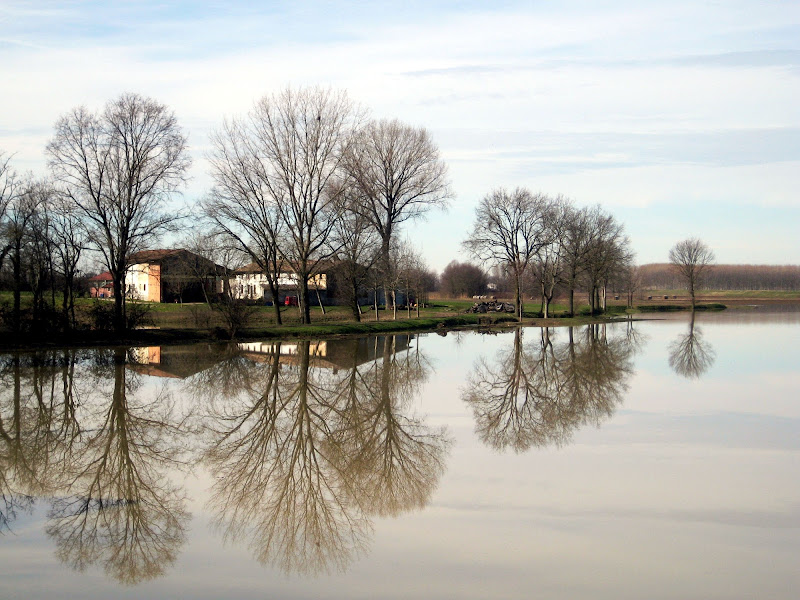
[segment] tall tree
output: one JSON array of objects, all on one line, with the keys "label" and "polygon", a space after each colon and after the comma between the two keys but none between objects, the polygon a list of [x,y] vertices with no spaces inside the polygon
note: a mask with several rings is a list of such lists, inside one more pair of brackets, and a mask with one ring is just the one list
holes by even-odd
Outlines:
[{"label": "tall tree", "polygon": [[703,283],[703,278],[715,260],[715,256],[713,252],[704,242],[697,238],[689,238],[675,244],[669,251],[669,261],[675,270],[683,279],[688,288],[691,297],[692,311],[696,305],[696,289]]},{"label": "tall tree", "polygon": [[28,179],[20,192],[14,195],[5,207],[4,231],[5,243],[4,252],[8,253],[12,266],[13,288],[13,302],[12,325],[15,333],[19,333],[21,326],[21,294],[25,262],[25,247],[30,241],[32,227],[36,218],[42,198],[40,183]]},{"label": "tall tree", "polygon": [[131,93],[126,93],[108,103],[101,113],[93,113],[84,107],[75,108],[58,120],[54,137],[47,146],[50,166],[55,176],[84,219],[91,245],[101,253],[112,279],[115,301],[114,330],[121,333],[126,327],[123,284],[130,254],[143,248],[176,221],[178,215],[166,206],[168,199],[183,186],[190,161],[186,146],[187,138],[179,126],[173,112],[155,100]]},{"label": "tall tree", "polygon": [[332,245],[336,250],[334,256],[337,274],[341,283],[340,294],[342,299],[350,308],[355,320],[360,322],[362,313],[359,298],[360,293],[367,285],[379,256],[378,248],[380,243],[377,232],[366,217],[356,208],[359,202],[358,192],[355,187],[344,182],[345,189],[339,194],[341,206],[339,212],[341,216],[336,222],[332,234]]},{"label": "tall tree", "polygon": [[584,269],[589,296],[591,314],[599,310],[606,310],[606,288],[609,280],[624,269],[629,267],[633,261],[633,254],[630,249],[629,239],[624,232],[624,226],[611,215],[607,213],[598,205],[588,212],[588,233]]},{"label": "tall tree", "polygon": [[539,248],[535,255],[533,272],[542,298],[542,314],[544,318],[549,318],[549,309],[557,287],[564,280],[564,266],[566,250],[567,230],[574,211],[567,198],[560,196],[550,202],[546,214],[546,220],[544,232],[544,243]]},{"label": "tall tree", "polygon": [[373,225],[381,239],[380,264],[383,272],[385,293],[387,304],[391,293],[386,283],[392,279],[390,253],[394,236],[399,226],[407,220],[421,217],[432,208],[446,206],[452,194],[447,177],[446,166],[440,157],[438,149],[426,129],[409,126],[396,120],[370,121],[359,133],[347,156],[347,170],[358,189],[363,202],[360,209]]},{"label": "tall tree", "polygon": [[[9,205],[15,201],[24,191],[25,183],[25,179],[20,177],[11,164],[11,156],[0,150],[0,226],[4,229],[3,234],[8,233],[4,230],[8,225],[6,218]],[[0,268],[11,247],[8,240],[4,240],[0,253]]]},{"label": "tall tree", "polygon": [[273,168],[267,158],[268,154],[267,143],[263,138],[261,117],[256,109],[245,118],[225,122],[221,129],[212,134],[213,149],[209,159],[215,184],[207,198],[202,202],[205,215],[213,222],[215,231],[229,240],[259,266],[266,279],[272,298],[276,322],[279,326],[282,322],[279,302],[281,273],[283,269],[283,260],[279,250],[279,244],[285,227],[277,203],[270,180],[273,176]]},{"label": "tall tree", "polygon": [[260,99],[249,116],[248,131],[262,171],[259,178],[285,226],[286,241],[278,246],[279,253],[292,269],[297,281],[302,323],[310,323],[309,280],[316,275],[323,259],[330,256],[329,236],[337,218],[338,194],[343,188],[337,181],[341,174],[342,161],[353,140],[352,133],[360,115],[358,110],[343,92],[317,88],[305,88],[298,90],[289,89]]},{"label": "tall tree", "polygon": [[55,258],[55,265],[62,278],[62,317],[64,326],[68,328],[75,326],[76,322],[74,305],[75,279],[78,272],[78,264],[87,243],[85,229],[75,206],[70,200],[62,194],[55,194],[49,208]]},{"label": "tall tree", "polygon": [[512,274],[514,282],[516,315],[521,321],[523,313],[523,280],[537,252],[547,242],[544,234],[547,222],[548,198],[541,194],[534,195],[528,189],[518,188],[511,193],[501,187],[486,195],[478,205],[472,232],[464,243],[465,247],[478,259],[489,261],[505,268]]}]

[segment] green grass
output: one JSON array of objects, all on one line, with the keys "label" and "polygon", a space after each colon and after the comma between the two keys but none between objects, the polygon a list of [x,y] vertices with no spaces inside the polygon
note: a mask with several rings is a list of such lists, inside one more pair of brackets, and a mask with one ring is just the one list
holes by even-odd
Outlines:
[{"label": "green grass", "polygon": [[[674,312],[691,310],[690,305],[640,305],[635,308],[641,312]],[[719,303],[702,303],[695,306],[695,311],[717,311],[727,309],[726,305]]]}]

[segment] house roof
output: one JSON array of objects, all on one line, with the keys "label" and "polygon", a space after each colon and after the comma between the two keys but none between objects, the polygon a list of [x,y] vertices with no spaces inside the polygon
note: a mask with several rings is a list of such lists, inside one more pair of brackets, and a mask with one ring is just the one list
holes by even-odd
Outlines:
[{"label": "house roof", "polygon": [[262,271],[261,267],[256,262],[252,262],[237,269],[232,272],[235,274],[246,274],[261,273]]},{"label": "house roof", "polygon": [[111,273],[107,271],[99,274],[90,278],[89,277],[89,281],[111,281],[112,279]]},{"label": "house roof", "polygon": [[132,265],[146,263],[157,263],[171,257],[183,257],[184,260],[199,261],[199,264],[213,266],[216,271],[229,272],[224,266],[216,264],[212,261],[202,256],[188,250],[181,248],[176,249],[161,249],[145,250],[133,253],[128,260],[128,264]]},{"label": "house roof", "polygon": [[129,264],[135,264],[158,261],[170,256],[189,251],[182,249],[155,249],[153,250],[145,250],[133,253],[129,258]]},{"label": "house roof", "polygon": [[[233,274],[256,274],[265,272],[256,262],[252,262],[233,271]],[[320,261],[317,267],[317,272],[324,273],[333,268],[334,264],[331,260],[324,261]],[[287,263],[285,267],[282,271],[282,273],[289,273],[293,271],[290,265]]]}]

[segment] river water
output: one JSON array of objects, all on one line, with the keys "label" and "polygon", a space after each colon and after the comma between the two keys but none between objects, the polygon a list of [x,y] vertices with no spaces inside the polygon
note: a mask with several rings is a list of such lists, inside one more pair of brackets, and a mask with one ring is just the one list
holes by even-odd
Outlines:
[{"label": "river water", "polygon": [[757,309],[571,328],[524,329],[496,334],[466,333],[385,336],[345,340],[89,350],[53,350],[0,356],[0,598],[41,598],[797,598],[800,577],[800,311]]}]

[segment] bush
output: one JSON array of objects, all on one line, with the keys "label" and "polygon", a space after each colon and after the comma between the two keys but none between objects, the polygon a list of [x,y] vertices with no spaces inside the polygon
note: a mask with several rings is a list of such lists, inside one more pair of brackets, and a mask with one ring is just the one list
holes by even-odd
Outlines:
[{"label": "bush", "polygon": [[[114,327],[114,303],[105,301],[96,300],[89,312],[93,329],[103,331],[113,331]],[[153,321],[151,312],[152,308],[148,303],[130,302],[126,302],[126,329],[130,330],[153,325]]]},{"label": "bush", "polygon": [[234,339],[239,331],[248,325],[255,313],[256,307],[241,300],[237,300],[229,297],[222,297],[216,302],[212,304],[212,309],[220,314],[225,324],[225,330],[230,340]]}]

